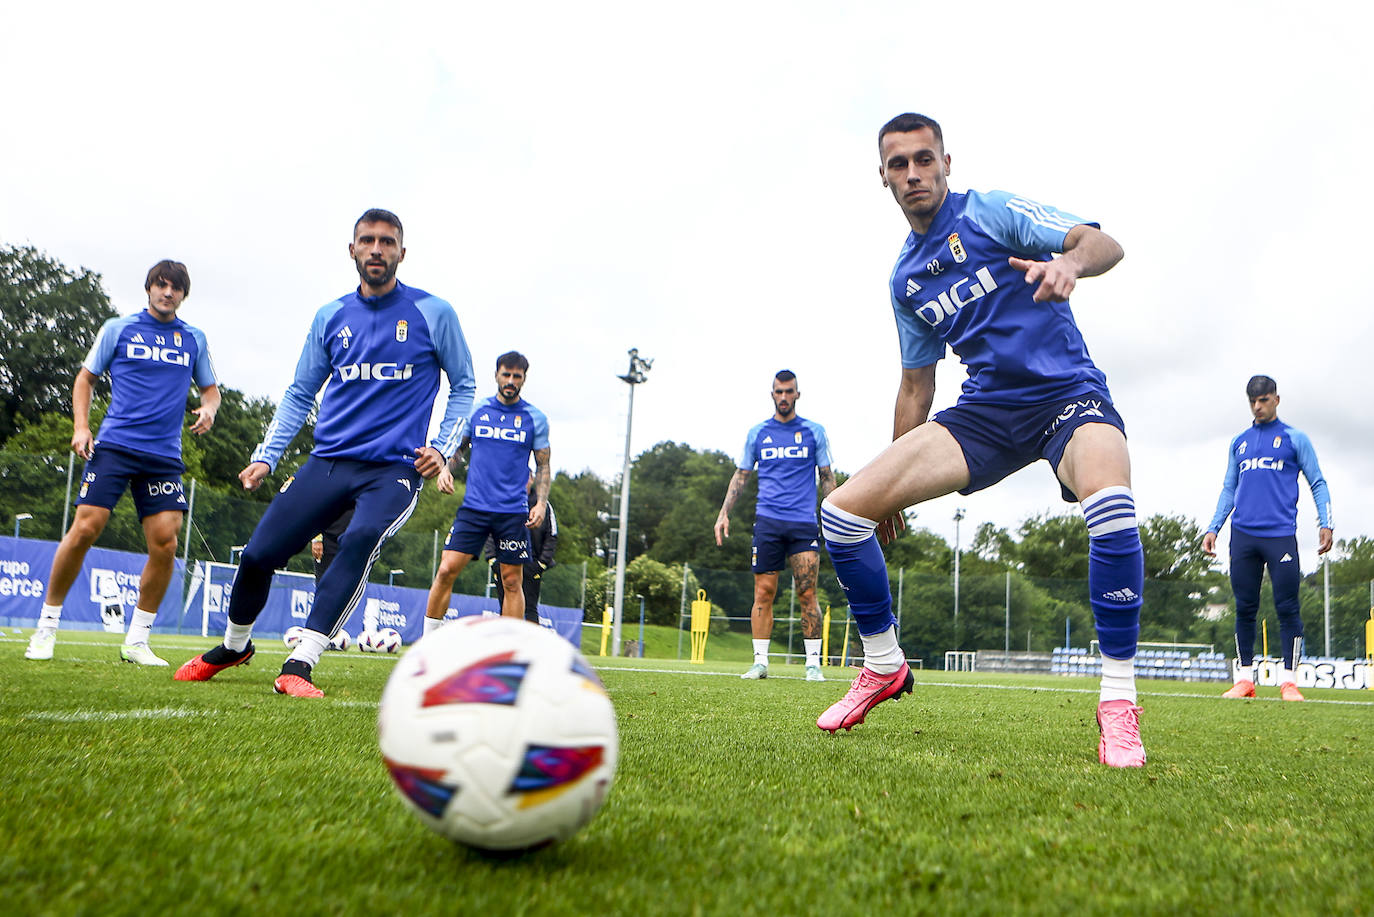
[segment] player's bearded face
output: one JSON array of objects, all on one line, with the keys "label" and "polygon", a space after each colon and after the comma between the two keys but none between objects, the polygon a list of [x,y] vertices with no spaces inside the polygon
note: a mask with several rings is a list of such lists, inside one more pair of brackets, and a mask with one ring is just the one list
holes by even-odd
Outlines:
[{"label": "player's bearded face", "polygon": [[523,386],[524,372],[516,368],[500,367],[497,373],[498,392],[503,399],[509,402],[514,402],[519,396]]},{"label": "player's bearded face", "polygon": [[369,285],[376,287],[385,285],[395,278],[400,259],[388,258],[385,253],[358,251],[355,255],[355,260],[360,278]]},{"label": "player's bearded face", "polygon": [[394,280],[398,267],[405,255],[397,229],[389,224],[377,222],[359,224],[355,232],[355,237],[349,248],[362,282],[374,288],[386,286]]},{"label": "player's bearded face", "polygon": [[775,387],[772,392],[776,412],[783,417],[789,416],[794,412],[797,393],[796,387],[791,386],[786,387]]}]

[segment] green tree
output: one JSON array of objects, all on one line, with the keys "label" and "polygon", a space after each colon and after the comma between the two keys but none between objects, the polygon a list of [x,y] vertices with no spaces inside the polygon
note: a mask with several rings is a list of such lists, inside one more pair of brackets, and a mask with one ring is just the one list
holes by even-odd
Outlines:
[{"label": "green tree", "polygon": [[[680,619],[683,579],[682,565],[666,565],[644,554],[627,564],[623,621],[627,626],[631,621],[638,622],[638,595],[644,596],[646,623],[673,626],[678,625]],[[689,595],[695,597],[694,579],[689,578],[688,587]]]},{"label": "green tree", "polygon": [[[0,246],[0,339],[6,343],[0,350],[0,442],[10,439],[24,423],[37,421],[44,413],[70,414],[73,378],[102,323],[117,315],[101,285],[101,276],[82,267],[74,271],[31,246]],[[97,395],[109,393],[103,384],[97,388]]]}]

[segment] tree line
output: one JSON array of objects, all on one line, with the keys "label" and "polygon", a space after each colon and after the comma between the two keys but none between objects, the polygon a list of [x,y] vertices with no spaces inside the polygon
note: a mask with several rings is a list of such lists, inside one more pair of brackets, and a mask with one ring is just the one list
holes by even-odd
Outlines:
[{"label": "tree line", "polygon": [[[939,534],[913,526],[884,550],[901,614],[901,641],[909,656],[937,661],[947,649],[1048,649],[1064,643],[1066,626],[1073,645],[1086,646],[1093,633],[1086,588],[1088,537],[1080,516],[1071,512],[1030,517],[1012,531],[984,523],[961,553],[956,620],[953,548]],[[60,539],[70,457],[72,379],[101,322],[116,315],[96,273],[67,267],[33,248],[0,246],[0,334],[8,343],[0,359],[0,521],[28,511],[24,535]],[[753,480],[735,507],[736,533],[718,548],[712,528],[734,468],[733,458],[719,451],[698,451],[686,443],[660,442],[634,457],[627,544],[626,623],[637,621],[641,595],[648,623],[677,625],[685,586],[688,601],[704,588],[724,626],[745,631],[753,592],[747,523],[753,519],[756,491]],[[246,541],[270,498],[304,461],[313,443],[313,418],[305,424],[271,477],[257,492],[244,492],[236,479],[276,408],[272,402],[225,386],[214,430],[202,438],[183,434],[187,486],[195,480],[194,509],[180,548],[189,560],[230,561],[232,550]],[[1200,548],[1200,524],[1181,516],[1154,515],[1141,522],[1147,577],[1140,639],[1153,642],[1204,643],[1232,653],[1234,616],[1228,579]],[[588,620],[599,621],[611,590],[619,481],[560,469],[552,482],[550,499],[560,525],[555,567],[545,574],[544,602],[585,608]],[[385,547],[370,575],[374,581],[426,588],[461,495],[464,475],[460,469],[454,498],[426,486],[405,529]],[[1364,655],[1363,624],[1370,614],[1369,582],[1374,579],[1374,541],[1362,536],[1337,542],[1332,564],[1331,650],[1338,655]],[[104,546],[142,552],[145,544],[130,501],[122,500],[100,542]],[[1305,578],[1301,592],[1310,653],[1323,649],[1323,578],[1319,572]],[[846,607],[827,555],[822,551],[819,603],[841,621]],[[459,579],[457,591],[480,594],[486,586],[486,565],[473,563]],[[791,598],[784,575],[775,604],[778,635],[785,637]],[[108,389],[98,390],[91,420],[97,424],[107,403]],[[1262,609],[1277,640],[1272,602],[1266,585]],[[304,550],[288,566],[308,573],[310,556]],[[189,409],[198,398],[193,388],[187,394]]]}]

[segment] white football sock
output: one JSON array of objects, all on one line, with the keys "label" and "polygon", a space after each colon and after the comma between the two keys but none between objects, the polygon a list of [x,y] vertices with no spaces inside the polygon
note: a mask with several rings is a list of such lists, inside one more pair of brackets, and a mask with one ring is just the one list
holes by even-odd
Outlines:
[{"label": "white football sock", "polygon": [[317,664],[330,639],[328,635],[307,628],[303,631],[300,641],[288,657],[288,661],[298,661],[303,662],[312,668]]},{"label": "white football sock", "polygon": [[246,648],[250,638],[253,624],[240,625],[230,621],[226,625],[225,636],[223,642],[226,648],[235,652],[243,652]]},{"label": "white football sock", "polygon": [[140,608],[136,608],[125,636],[124,644],[130,646],[142,643],[148,643],[152,625],[156,617],[157,611],[148,612]]},{"label": "white football sock", "polygon": [[1254,683],[1255,675],[1255,667],[1254,663],[1248,666],[1242,666],[1237,662],[1235,669],[1234,681],[1237,683],[1243,680],[1248,680]]},{"label": "white football sock", "polygon": [[895,626],[891,626],[884,631],[872,636],[860,635],[865,655],[864,666],[879,674],[891,674],[898,671],[905,660],[903,653],[898,643]]},{"label": "white football sock", "polygon": [[769,657],[768,657],[771,639],[752,639],[754,659],[754,663],[767,667]]},{"label": "white football sock", "polygon": [[807,666],[820,666],[820,655],[822,640],[819,638],[810,639],[804,638],[804,644]]},{"label": "white football sock", "polygon": [[426,616],[423,623],[423,631],[422,636],[427,635],[441,627],[444,622],[444,618],[434,618]]},{"label": "white football sock", "polygon": [[55,633],[60,626],[61,606],[43,604],[37,626],[39,633]]},{"label": "white football sock", "polygon": [[1127,700],[1134,704],[1137,699],[1134,671],[1134,657],[1123,661],[1102,655],[1102,674],[1100,690],[1100,701]]}]

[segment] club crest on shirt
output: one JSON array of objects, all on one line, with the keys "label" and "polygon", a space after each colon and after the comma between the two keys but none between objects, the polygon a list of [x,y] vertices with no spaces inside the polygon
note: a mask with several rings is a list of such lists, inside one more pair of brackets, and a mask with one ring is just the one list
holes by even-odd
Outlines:
[{"label": "club crest on shirt", "polygon": [[521,427],[522,423],[522,418],[519,414],[513,417],[513,423],[516,428]]},{"label": "club crest on shirt", "polygon": [[1273,447],[1278,448],[1281,444],[1281,436],[1275,436],[1273,443]]},{"label": "club crest on shirt", "polygon": [[967,254],[957,232],[949,234],[948,243],[951,254],[957,263],[964,263],[967,259]]},{"label": "club crest on shirt", "polygon": [[397,342],[406,342],[408,334],[408,323],[405,319],[401,319],[396,322],[395,338]]},{"label": "club crest on shirt", "polygon": [[802,435],[801,431],[796,431],[794,435],[794,442],[798,444],[802,443]]},{"label": "club crest on shirt", "polygon": [[182,337],[179,331],[173,333],[173,340],[174,346],[178,347],[182,347]]}]

